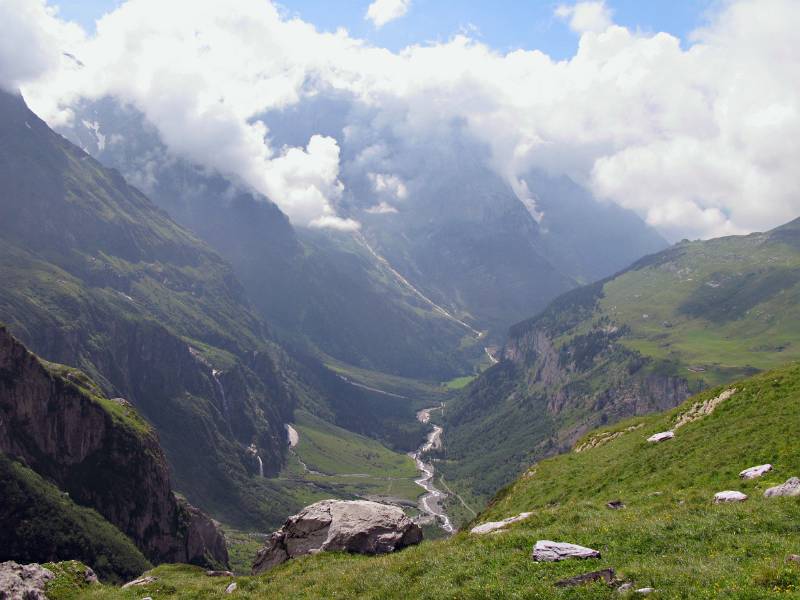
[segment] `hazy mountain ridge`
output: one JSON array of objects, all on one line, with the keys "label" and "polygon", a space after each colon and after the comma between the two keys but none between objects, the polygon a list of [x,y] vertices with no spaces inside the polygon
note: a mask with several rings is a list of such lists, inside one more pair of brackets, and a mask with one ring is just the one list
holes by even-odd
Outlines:
[{"label": "hazy mountain ridge", "polygon": [[[266,475],[279,471],[285,454],[285,422],[289,422],[299,393],[306,393],[293,373],[290,361],[268,337],[263,323],[253,314],[231,269],[210,248],[176,224],[113,171],[105,168],[50,130],[26,108],[21,98],[5,94],[0,97],[0,129],[3,197],[0,206],[0,278],[0,319],[32,349],[50,360],[76,365],[91,375],[108,395],[128,398],[157,429],[173,469],[176,487],[197,503],[232,521],[278,519],[293,501],[258,480],[260,455]],[[253,443],[257,454],[247,450]]]},{"label": "hazy mountain ridge", "polygon": [[511,327],[501,362],[476,380],[446,411],[446,457],[441,469],[451,479],[459,479],[464,487],[483,498],[515,476],[526,464],[569,448],[586,430],[630,416],[670,408],[683,400],[692,392],[800,358],[800,329],[800,281],[797,221],[767,233],[683,243],[641,260],[615,276],[563,295],[536,317]]}]

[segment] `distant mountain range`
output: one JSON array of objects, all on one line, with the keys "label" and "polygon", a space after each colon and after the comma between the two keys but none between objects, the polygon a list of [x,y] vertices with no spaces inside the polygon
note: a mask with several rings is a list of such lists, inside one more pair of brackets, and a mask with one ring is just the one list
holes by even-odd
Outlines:
[{"label": "distant mountain range", "polygon": [[483,343],[475,343],[476,332],[488,332],[488,340],[499,340],[508,326],[545,306],[554,297],[582,282],[609,275],[644,254],[666,247],[666,242],[631,212],[599,203],[571,180],[533,172],[526,182],[543,216],[532,214],[503,179],[486,167],[485,150],[456,134],[435,147],[416,148],[392,147],[390,153],[423,157],[413,164],[398,165],[406,194],[386,211],[372,211],[384,198],[374,187],[374,174],[358,162],[359,147],[349,145],[335,112],[343,107],[324,103],[307,116],[305,105],[286,113],[264,115],[275,144],[294,144],[305,134],[304,124],[311,113],[316,127],[336,138],[343,149],[341,176],[346,188],[339,212],[362,223],[359,235],[292,227],[277,207],[267,199],[243,190],[234,182],[170,154],[157,133],[136,110],[106,99],[73,107],[77,118],[61,132],[103,163],[119,169],[128,180],[144,187],[153,200],[179,222],[199,234],[231,263],[256,309],[282,339],[355,365],[404,376],[441,380],[472,371],[472,365],[484,356]]}]

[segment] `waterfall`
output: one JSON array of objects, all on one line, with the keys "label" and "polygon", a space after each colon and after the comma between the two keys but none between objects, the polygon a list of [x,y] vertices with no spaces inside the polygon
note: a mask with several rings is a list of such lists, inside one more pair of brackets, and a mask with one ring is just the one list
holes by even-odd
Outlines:
[{"label": "waterfall", "polygon": [[259,476],[263,478],[264,476],[263,463],[261,457],[257,454],[256,453],[256,458],[258,463],[259,469]]},{"label": "waterfall", "polygon": [[222,372],[215,369],[212,369],[212,377],[214,380],[221,399],[223,411],[227,419],[229,414],[229,411],[227,401],[224,388],[219,378]]}]

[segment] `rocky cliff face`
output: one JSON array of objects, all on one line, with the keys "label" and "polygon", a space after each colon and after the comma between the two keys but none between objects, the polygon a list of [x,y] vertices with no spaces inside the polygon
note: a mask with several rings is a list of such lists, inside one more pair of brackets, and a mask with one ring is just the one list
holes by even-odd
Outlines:
[{"label": "rocky cliff face", "polygon": [[154,433],[125,401],[105,399],[96,385],[79,371],[42,362],[9,334],[5,328],[0,327],[0,451],[23,462],[44,477],[54,482],[76,502],[93,508],[132,539],[147,557],[156,562],[187,562],[210,566],[227,563],[228,558],[222,534],[210,519],[194,508],[179,502],[171,490],[167,463]]}]

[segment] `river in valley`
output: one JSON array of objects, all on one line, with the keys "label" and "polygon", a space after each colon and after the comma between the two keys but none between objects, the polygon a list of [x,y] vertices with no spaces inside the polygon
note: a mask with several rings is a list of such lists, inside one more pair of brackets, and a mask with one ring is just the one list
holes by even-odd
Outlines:
[{"label": "river in valley", "polygon": [[[432,460],[425,461],[425,456],[427,452],[441,448],[443,428],[433,423],[432,429],[424,442],[413,455],[417,468],[422,475],[414,482],[427,492],[419,500],[419,509],[422,513],[430,516],[448,533],[454,533],[454,528],[442,505],[447,494],[433,486],[434,468]],[[417,420],[424,424],[429,424],[431,412],[444,409],[442,405],[421,410],[417,414]]]}]

